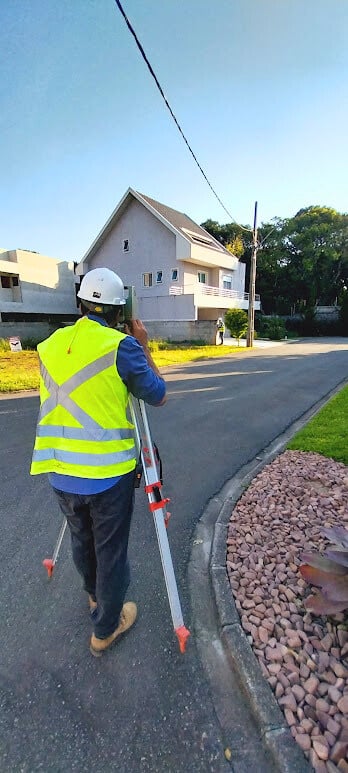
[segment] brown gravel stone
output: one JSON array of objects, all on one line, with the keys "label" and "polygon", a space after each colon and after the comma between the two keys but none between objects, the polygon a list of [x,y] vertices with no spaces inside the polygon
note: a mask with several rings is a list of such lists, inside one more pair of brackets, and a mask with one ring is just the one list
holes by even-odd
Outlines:
[{"label": "brown gravel stone", "polygon": [[303,700],[305,696],[305,689],[298,684],[295,684],[292,688],[292,692],[295,697],[296,701],[299,703]]},{"label": "brown gravel stone", "polygon": [[265,643],[267,643],[269,639],[269,632],[262,626],[260,626],[258,630],[258,635],[261,641]]},{"label": "brown gravel stone", "polygon": [[313,720],[312,720],[308,718],[303,718],[301,721],[301,726],[305,732],[306,733],[310,734],[312,730],[314,725]]},{"label": "brown gravel stone", "polygon": [[312,676],[304,682],[303,686],[306,692],[311,695],[314,695],[317,689],[319,684],[319,680],[316,676]]},{"label": "brown gravel stone", "polygon": [[328,773],[339,773],[339,768],[333,763],[329,760],[326,762],[327,772]]},{"label": "brown gravel stone", "polygon": [[334,745],[334,746],[330,755],[333,762],[337,763],[342,759],[346,757],[348,745],[346,743],[338,742]]},{"label": "brown gravel stone", "polygon": [[333,663],[331,667],[337,677],[347,678],[348,676],[348,669],[344,667],[343,663],[338,662],[337,663]]},{"label": "brown gravel stone", "polygon": [[327,726],[327,730],[338,738],[340,731],[341,728],[340,723],[336,722],[334,719],[330,718],[328,720]]},{"label": "brown gravel stone", "polygon": [[321,761],[313,748],[312,748],[309,753],[309,758],[310,762],[316,773],[327,773],[327,770],[325,762]]},{"label": "brown gravel stone", "polygon": [[303,751],[309,751],[311,747],[311,740],[309,735],[305,734],[297,734],[296,736],[296,740],[299,745]]},{"label": "brown gravel stone", "polygon": [[305,550],[323,551],[328,543],[321,530],[325,526],[344,525],[348,531],[348,488],[346,466],[316,454],[287,450],[264,468],[241,497],[232,514],[227,537],[227,571],[236,606],[242,617],[242,623],[262,669],[283,711],[292,733],[317,773],[348,773],[348,636],[346,612],[331,617],[314,616],[304,609],[304,600],[310,592],[310,587],[300,575],[301,552]]},{"label": "brown gravel stone", "polygon": [[280,667],[279,666],[278,680],[286,690],[287,687],[289,687],[290,683],[287,677],[284,673],[280,671]]},{"label": "brown gravel stone", "polygon": [[268,669],[271,674],[278,674],[281,668],[280,664],[278,663],[271,663],[268,665]]},{"label": "brown gravel stone", "polygon": [[325,738],[321,736],[320,738],[315,738],[312,742],[313,748],[320,760],[327,760],[329,757],[329,746]]},{"label": "brown gravel stone", "polygon": [[323,712],[328,713],[330,708],[330,707],[329,703],[322,698],[318,698],[316,702],[316,706],[315,707],[317,712]]},{"label": "brown gravel stone", "polygon": [[300,676],[305,680],[309,677],[310,671],[308,667],[305,663],[301,663],[300,668]]},{"label": "brown gravel stone", "polygon": [[342,697],[342,693],[336,687],[332,686],[331,685],[328,689],[328,697],[332,703],[337,704],[339,699]]},{"label": "brown gravel stone", "polygon": [[284,693],[284,688],[282,684],[278,681],[275,689],[275,695],[278,700]]},{"label": "brown gravel stone", "polygon": [[321,640],[321,648],[324,650],[328,653],[329,651],[332,647],[333,641],[333,636],[330,634],[326,634]]},{"label": "brown gravel stone", "polygon": [[337,701],[337,706],[344,716],[348,714],[348,693],[341,698]]},{"label": "brown gravel stone", "polygon": [[326,730],[324,733],[324,737],[325,737],[330,747],[331,747],[334,745],[336,740],[335,735]]},{"label": "brown gravel stone", "polygon": [[290,708],[285,708],[284,712],[287,722],[290,728],[296,724],[296,720],[294,715]]},{"label": "brown gravel stone", "polygon": [[323,680],[328,682],[332,685],[335,685],[336,683],[336,679],[337,679],[334,673],[333,672],[328,670],[329,671],[325,671],[322,675]]}]

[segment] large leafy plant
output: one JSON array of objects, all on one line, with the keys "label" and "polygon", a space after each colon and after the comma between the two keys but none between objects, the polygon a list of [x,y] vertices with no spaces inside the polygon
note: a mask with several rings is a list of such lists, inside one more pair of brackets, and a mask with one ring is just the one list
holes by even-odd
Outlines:
[{"label": "large leafy plant", "polygon": [[323,554],[316,552],[306,552],[302,554],[303,564],[299,567],[302,577],[310,584],[321,589],[308,596],[304,603],[307,611],[317,614],[334,614],[348,609],[348,530],[342,527],[323,528],[322,533],[331,543],[330,547],[325,550]]}]

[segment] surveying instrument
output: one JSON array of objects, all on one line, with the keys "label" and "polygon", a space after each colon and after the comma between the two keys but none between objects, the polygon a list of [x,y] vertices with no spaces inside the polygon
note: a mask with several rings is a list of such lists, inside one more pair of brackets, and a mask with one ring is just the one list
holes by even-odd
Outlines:
[{"label": "surveying instrument", "polygon": [[[167,534],[167,528],[171,514],[167,510],[167,505],[170,500],[162,495],[162,465],[157,446],[152,441],[151,434],[144,401],[129,395],[129,409],[131,420],[134,426],[135,441],[138,462],[136,466],[135,477],[135,488],[139,488],[142,475],[143,473],[145,482],[144,489],[148,499],[148,506],[153,518],[160,554],[174,631],[178,640],[180,652],[184,654],[190,633],[184,624],[182,612]],[[49,579],[53,576],[54,569],[57,561],[68,522],[64,518],[53,553],[52,558],[44,558],[43,564],[47,571]],[[125,308],[124,318],[119,327],[123,332],[126,321],[135,317],[134,311],[136,306],[135,292],[133,287],[125,288],[128,295]]]}]

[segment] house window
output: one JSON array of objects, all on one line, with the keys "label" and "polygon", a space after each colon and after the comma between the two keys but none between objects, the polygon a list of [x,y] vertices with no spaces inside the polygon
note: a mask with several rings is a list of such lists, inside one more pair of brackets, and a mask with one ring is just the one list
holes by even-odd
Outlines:
[{"label": "house window", "polygon": [[171,281],[178,281],[178,268],[177,270],[176,268],[171,270]]},{"label": "house window", "polygon": [[10,289],[11,287],[11,277],[6,275],[2,275],[1,278],[1,287],[5,289]]},{"label": "house window", "polygon": [[204,272],[198,272],[198,282],[201,283],[206,283],[206,273]]},{"label": "house window", "polygon": [[226,275],[222,277],[223,285],[223,289],[226,289],[231,290],[232,288],[232,277],[227,275]]},{"label": "house window", "polygon": [[158,270],[156,273],[156,284],[158,284],[162,283],[163,277],[163,272],[162,270]]},{"label": "house window", "polygon": [[146,272],[148,273],[143,273],[142,277],[143,283],[143,287],[152,287],[152,272]]},{"label": "house window", "polygon": [[18,287],[19,285],[19,278],[15,276],[13,277],[12,278],[12,286],[14,287]]},{"label": "house window", "polygon": [[129,250],[129,241],[128,239],[124,239],[123,242],[123,250],[124,252],[128,252]]}]

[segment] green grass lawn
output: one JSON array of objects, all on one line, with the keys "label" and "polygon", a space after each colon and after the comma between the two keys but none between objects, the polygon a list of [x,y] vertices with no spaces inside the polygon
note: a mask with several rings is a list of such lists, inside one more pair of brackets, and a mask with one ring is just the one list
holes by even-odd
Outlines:
[{"label": "green grass lawn", "polygon": [[246,351],[246,347],[231,347],[223,345],[225,346],[200,346],[187,348],[169,349],[159,350],[150,354],[158,367],[163,367],[169,365],[176,365],[193,361],[203,360],[207,358],[219,357],[238,352],[241,353]]},{"label": "green grass lawn", "polygon": [[12,392],[22,390],[37,389],[39,385],[39,377],[38,356],[36,351],[21,351],[19,352],[0,352],[0,392]]},{"label": "green grass lawn", "polygon": [[[37,389],[39,385],[39,377],[38,356],[36,351],[24,351],[18,352],[0,351],[0,392],[10,392],[33,389]],[[179,364],[219,356],[219,357],[238,352],[241,353],[246,351],[245,347],[240,348],[236,347],[200,346],[195,347],[181,348],[152,352],[153,359],[158,367]]]},{"label": "green grass lawn", "polygon": [[348,386],[345,386],[338,394],[334,396],[320,412],[301,430],[297,433],[287,446],[288,449],[295,450],[312,451],[344,463],[348,466]]}]

